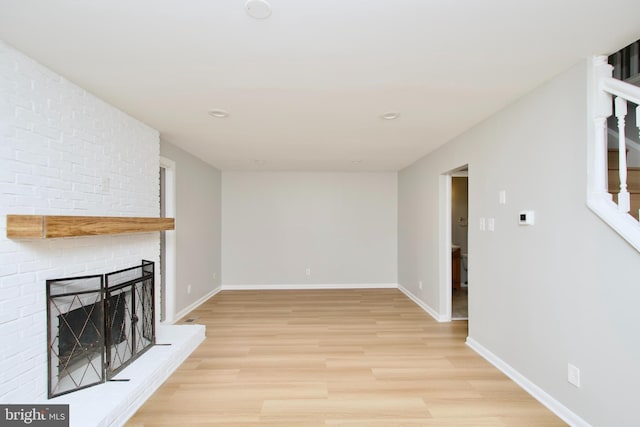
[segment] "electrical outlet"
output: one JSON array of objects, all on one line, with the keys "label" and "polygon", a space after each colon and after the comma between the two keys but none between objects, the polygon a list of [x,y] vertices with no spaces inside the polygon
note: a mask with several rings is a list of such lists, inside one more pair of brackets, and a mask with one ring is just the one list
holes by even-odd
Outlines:
[{"label": "electrical outlet", "polygon": [[311,270],[310,268],[306,268],[305,272],[306,276],[310,276],[311,274]]},{"label": "electrical outlet", "polygon": [[580,387],[580,369],[570,363],[568,365],[568,382],[575,386],[576,387]]},{"label": "electrical outlet", "polygon": [[217,278],[217,273],[214,272],[212,276],[213,280],[216,280]]},{"label": "electrical outlet", "polygon": [[422,281],[419,281],[419,289],[422,290],[423,286],[423,285]]},{"label": "electrical outlet", "polygon": [[481,231],[485,231],[486,229],[486,221],[484,217],[483,217],[479,219],[479,230]]},{"label": "electrical outlet", "polygon": [[495,230],[495,219],[493,218],[488,218],[487,223],[487,229],[492,232]]},{"label": "electrical outlet", "polygon": [[190,283],[187,287],[187,294],[191,294],[192,286]]}]

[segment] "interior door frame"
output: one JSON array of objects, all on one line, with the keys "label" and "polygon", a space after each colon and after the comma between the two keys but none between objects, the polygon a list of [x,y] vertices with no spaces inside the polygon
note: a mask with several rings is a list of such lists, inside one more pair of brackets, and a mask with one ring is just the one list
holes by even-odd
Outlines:
[{"label": "interior door frame", "polygon": [[[176,309],[175,299],[176,295],[176,240],[177,226],[175,231],[166,232],[165,237],[165,260],[165,304],[164,308],[165,320],[160,324],[173,324],[175,321]],[[176,166],[174,161],[161,156],[160,159],[160,168],[165,169],[165,217],[176,218]],[[157,292],[158,297],[156,303],[158,307],[160,303],[159,298],[160,293]],[[158,320],[161,317],[157,316]]]},{"label": "interior door frame", "polygon": [[466,164],[440,175],[440,201],[439,230],[440,286],[440,304],[441,310],[440,317],[443,322],[452,322],[452,259],[451,261],[452,239],[452,177],[469,177],[468,165]]}]

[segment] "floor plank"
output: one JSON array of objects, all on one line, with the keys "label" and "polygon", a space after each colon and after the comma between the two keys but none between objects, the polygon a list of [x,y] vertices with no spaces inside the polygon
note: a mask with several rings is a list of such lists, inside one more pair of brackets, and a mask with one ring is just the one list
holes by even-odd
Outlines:
[{"label": "floor plank", "polygon": [[396,289],[368,290],[242,291],[223,291],[186,317],[207,326],[207,339],[132,418],[127,425],[131,427],[206,426],[248,427],[259,426],[365,426],[369,427],[420,426],[560,426],[564,423],[500,372],[465,345],[467,322],[438,323]]}]

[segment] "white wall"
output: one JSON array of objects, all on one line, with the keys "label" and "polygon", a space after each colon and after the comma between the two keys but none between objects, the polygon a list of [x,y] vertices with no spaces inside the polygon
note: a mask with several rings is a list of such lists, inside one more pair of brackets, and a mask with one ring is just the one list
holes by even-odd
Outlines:
[{"label": "white wall", "polygon": [[[177,277],[176,300],[176,312],[179,313],[220,287],[221,267],[221,174],[219,170],[170,143],[161,141],[160,148],[161,155],[175,162],[176,190],[176,273]],[[188,293],[188,285],[191,285],[191,294]]]},{"label": "white wall", "polygon": [[[586,207],[586,64],[580,64],[557,77],[453,141],[399,173],[399,282],[438,312],[444,313],[440,301],[438,251],[439,175],[464,164],[469,164],[469,337],[592,425],[637,426],[637,401],[640,378],[640,341],[638,337],[640,290],[640,255]],[[536,210],[536,226],[526,227],[517,225],[518,212],[525,209]],[[577,388],[567,382],[567,362],[581,369],[582,386]],[[478,222],[481,217],[496,219],[495,232],[479,231]],[[498,205],[498,192],[506,189],[507,205]],[[417,280],[423,280],[426,290],[417,290]]]},{"label": "white wall", "polygon": [[46,396],[47,385],[46,318],[46,279],[103,273],[139,264],[143,258],[157,262],[159,254],[159,233],[103,237],[88,237],[42,241],[34,240],[7,240],[6,235],[6,214],[102,215],[107,216],[158,216],[158,167],[159,145],[157,132],[105,103],[78,87],[0,42],[0,340],[0,401],[22,403],[35,401]]},{"label": "white wall", "polygon": [[[333,285],[396,284],[397,204],[397,178],[395,173],[370,173],[222,172],[223,248],[222,263],[223,285]],[[305,275],[307,267],[312,271],[310,276]]]}]

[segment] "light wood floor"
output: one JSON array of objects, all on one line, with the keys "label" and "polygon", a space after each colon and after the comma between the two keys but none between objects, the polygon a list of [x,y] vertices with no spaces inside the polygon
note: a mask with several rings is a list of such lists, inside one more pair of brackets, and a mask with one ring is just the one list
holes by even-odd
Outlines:
[{"label": "light wood floor", "polygon": [[468,287],[462,286],[461,288],[452,293],[452,302],[451,313],[452,319],[468,319]]},{"label": "light wood floor", "polygon": [[218,426],[233,427],[272,426],[295,427],[334,426],[364,427],[427,426],[546,426],[565,425],[562,421],[465,345],[467,321],[438,324],[398,290],[311,290],[303,291],[223,291],[186,317],[207,326],[207,339],[129,421],[128,426]]}]

